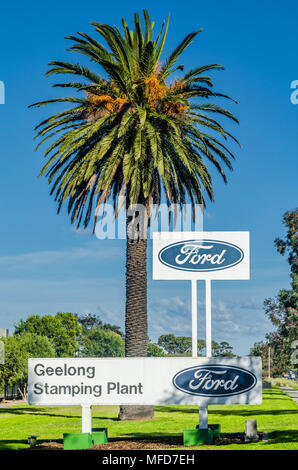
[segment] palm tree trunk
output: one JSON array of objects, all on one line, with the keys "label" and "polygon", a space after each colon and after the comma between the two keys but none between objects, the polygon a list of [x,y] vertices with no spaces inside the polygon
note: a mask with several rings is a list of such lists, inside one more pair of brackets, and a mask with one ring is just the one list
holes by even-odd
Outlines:
[{"label": "palm tree trunk", "polygon": [[[147,310],[147,238],[141,235],[147,233],[147,219],[141,232],[135,230],[133,234],[131,229],[129,229],[130,217],[127,217],[127,233],[126,256],[126,301],[125,324],[125,353],[126,357],[147,357],[148,333]],[[150,419],[154,416],[153,406],[126,405],[120,407],[119,420],[145,419]]]}]

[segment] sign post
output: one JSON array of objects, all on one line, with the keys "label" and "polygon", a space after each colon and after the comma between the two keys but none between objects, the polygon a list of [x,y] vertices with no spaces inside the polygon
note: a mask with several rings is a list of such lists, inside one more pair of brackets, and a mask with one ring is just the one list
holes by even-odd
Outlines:
[{"label": "sign post", "polygon": [[[212,339],[211,330],[212,326],[211,317],[211,280],[205,280],[205,292],[206,314],[206,357],[212,357]],[[208,407],[200,406],[199,409],[199,425],[200,429],[208,429]]]},{"label": "sign post", "polygon": [[[249,279],[249,232],[154,232],[153,237],[153,280],[191,280],[192,314],[192,356],[197,358],[197,280],[205,280],[206,338],[206,357],[212,357],[212,331],[211,308],[211,280],[220,280]],[[199,406],[199,428],[208,429],[208,415],[207,406]]]},{"label": "sign post", "polygon": [[91,433],[92,427],[92,423],[91,406],[88,404],[83,404],[82,407],[82,433]]},{"label": "sign post", "polygon": [[212,354],[212,336],[211,332],[212,327],[211,316],[211,280],[206,280],[205,283],[205,288],[206,316],[206,356],[211,358]]},{"label": "sign post", "polygon": [[192,301],[192,354],[193,358],[198,356],[197,345],[197,328],[198,330],[197,324],[197,320],[198,316],[197,311],[197,281],[195,280],[191,280]]}]

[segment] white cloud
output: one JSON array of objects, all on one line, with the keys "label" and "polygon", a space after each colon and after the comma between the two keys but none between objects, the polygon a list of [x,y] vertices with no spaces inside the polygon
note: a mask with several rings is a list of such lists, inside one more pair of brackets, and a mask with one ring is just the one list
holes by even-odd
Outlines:
[{"label": "white cloud", "polygon": [[26,253],[22,253],[17,255],[12,255],[0,256],[0,268],[3,269],[8,268],[13,269],[19,266],[32,266],[54,264],[64,264],[67,262],[79,261],[84,260],[110,258],[124,253],[120,247],[115,247],[108,249],[100,249],[99,247],[93,246],[94,247],[77,248],[62,250],[49,250]]},{"label": "white cloud", "polygon": [[[258,302],[252,298],[244,299],[228,302],[220,300],[214,300],[212,303],[212,337],[218,341],[228,340],[233,346],[233,340],[237,341],[243,337],[243,347],[248,351],[250,347],[270,330],[270,322],[265,318],[264,313],[260,307],[258,308]],[[177,335],[191,336],[191,318],[190,301],[175,296],[171,298],[162,298],[150,303],[148,307],[149,317],[150,334],[155,341],[161,334],[170,333]],[[205,306],[204,302],[198,302],[198,338],[205,338]]]},{"label": "white cloud", "polygon": [[248,298],[250,299],[244,299],[244,300],[239,302],[239,308],[241,309],[258,310],[263,308],[262,304],[260,304],[260,302],[253,298]]}]

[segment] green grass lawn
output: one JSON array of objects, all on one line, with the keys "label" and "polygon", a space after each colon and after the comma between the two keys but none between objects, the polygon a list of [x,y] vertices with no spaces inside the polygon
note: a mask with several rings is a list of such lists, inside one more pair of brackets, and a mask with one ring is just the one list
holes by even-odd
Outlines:
[{"label": "green grass lawn", "polygon": [[[201,446],[191,447],[191,449],[216,449],[274,450],[298,449],[298,406],[277,387],[263,391],[263,405],[225,405],[209,406],[209,423],[220,423],[223,433],[243,432],[246,418],[257,418],[258,432],[268,432],[269,440],[256,443],[239,445],[233,444],[217,446]],[[23,449],[28,447],[26,442],[28,434],[38,434],[41,440],[53,440],[62,438],[63,432],[81,432],[81,411],[79,407],[57,407],[49,406],[35,407],[27,405],[22,406],[0,407],[0,449]],[[194,428],[198,423],[198,408],[194,406],[155,406],[155,419],[148,421],[117,422],[118,407],[103,406],[93,407],[93,427],[108,427],[109,437],[146,437],[174,435],[181,435],[184,429]]]}]

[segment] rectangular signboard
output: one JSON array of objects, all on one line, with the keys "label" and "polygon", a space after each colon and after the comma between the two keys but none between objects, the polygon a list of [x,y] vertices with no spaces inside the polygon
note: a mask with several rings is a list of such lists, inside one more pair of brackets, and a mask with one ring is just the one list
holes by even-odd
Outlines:
[{"label": "rectangular signboard", "polygon": [[153,280],[189,280],[193,279],[202,280],[247,280],[250,278],[249,263],[249,232],[237,231],[232,232],[153,232]]},{"label": "rectangular signboard", "polygon": [[149,358],[81,358],[29,359],[29,375],[28,379],[29,395],[28,402],[32,405],[130,405],[177,405],[196,404],[200,405],[217,404],[260,404],[262,400],[262,369],[261,358],[257,357],[229,358],[222,357],[210,358],[196,358],[188,357],[162,358],[153,357]]}]

